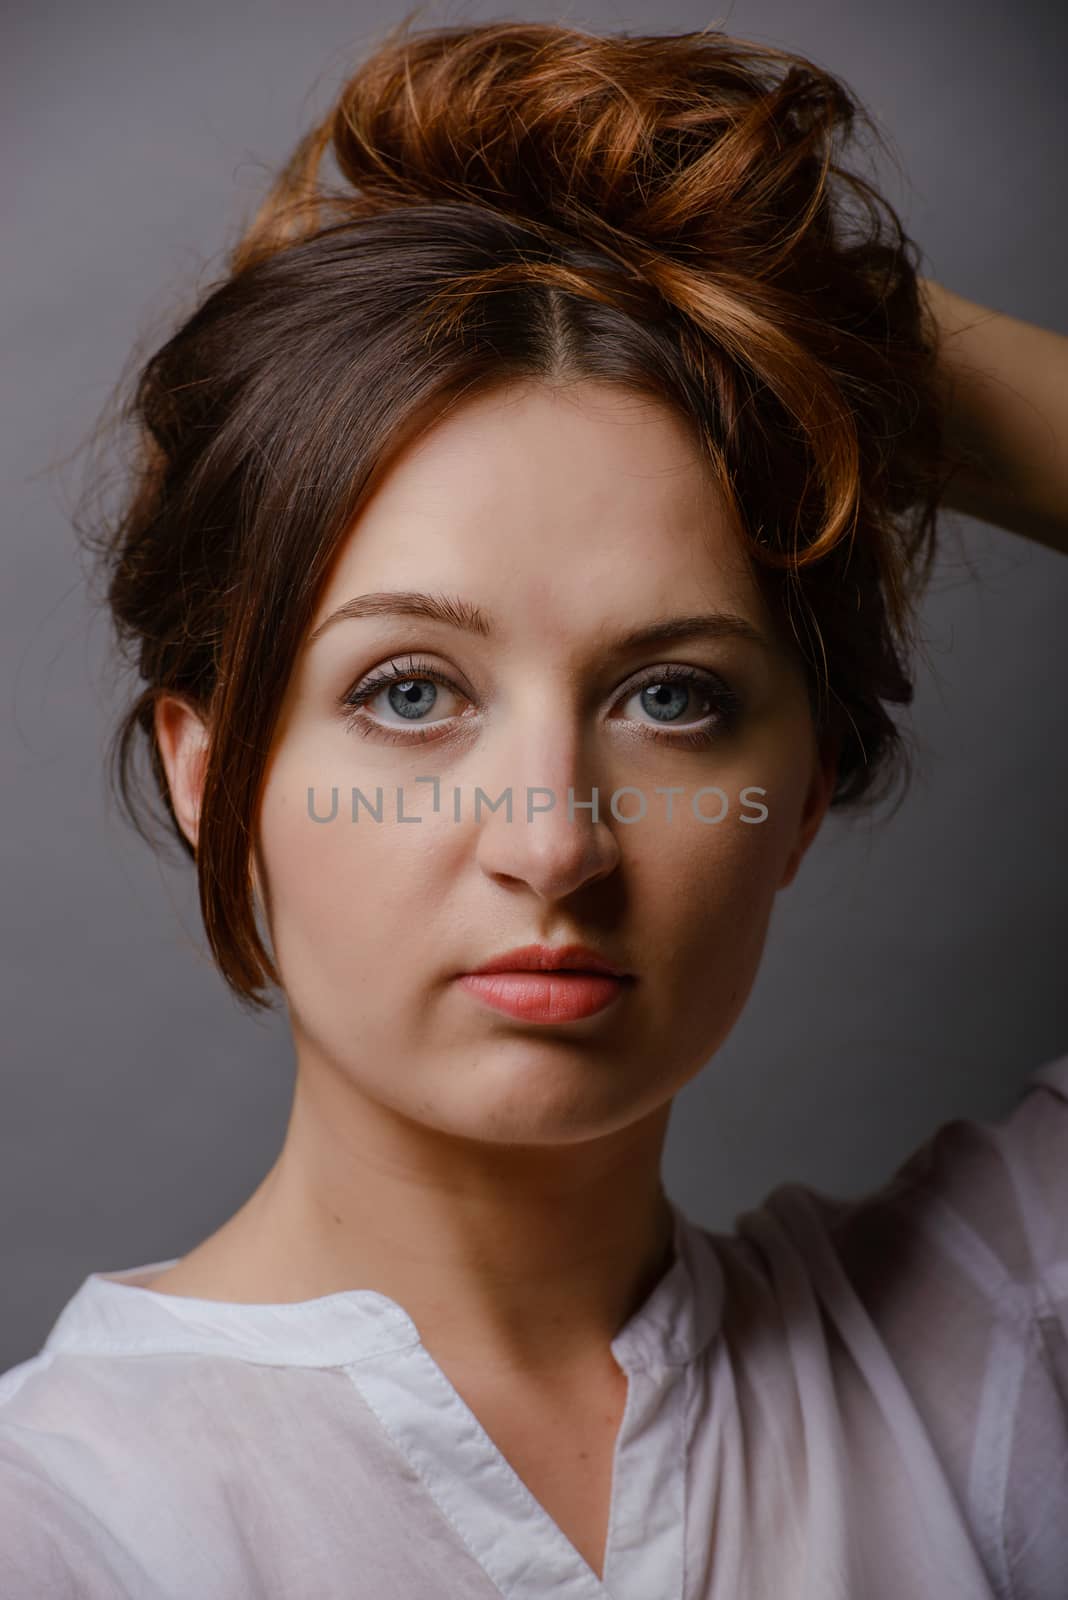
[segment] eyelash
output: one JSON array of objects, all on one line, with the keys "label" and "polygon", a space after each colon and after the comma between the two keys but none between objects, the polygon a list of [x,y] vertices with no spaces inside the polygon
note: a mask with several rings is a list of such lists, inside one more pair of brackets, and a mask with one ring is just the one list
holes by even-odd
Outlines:
[{"label": "eyelash", "polygon": [[[713,675],[677,664],[668,664],[647,673],[630,688],[627,698],[647,687],[667,683],[688,683],[703,691],[715,709],[716,722],[688,734],[665,733],[644,725],[650,738],[679,747],[698,749],[705,748],[734,728],[743,707],[742,697],[721,679]],[[363,705],[392,684],[426,679],[450,689],[462,696],[462,690],[431,664],[409,657],[401,667],[394,661],[352,687],[340,700],[348,731],[398,744],[416,743],[440,736],[427,730],[403,733],[360,714]]]}]

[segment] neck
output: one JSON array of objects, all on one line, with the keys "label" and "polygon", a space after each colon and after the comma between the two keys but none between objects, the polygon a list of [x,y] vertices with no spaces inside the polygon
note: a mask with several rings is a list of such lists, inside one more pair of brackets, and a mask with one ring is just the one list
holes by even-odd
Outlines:
[{"label": "neck", "polygon": [[563,1146],[497,1145],[462,1139],[416,1124],[366,1097],[336,1073],[299,1073],[283,1148],[269,1174],[229,1224],[228,1253],[247,1300],[303,1300],[350,1288],[370,1288],[392,1298],[410,1314],[425,1345],[443,1362],[531,1376],[608,1367],[610,1342],[664,1274],[672,1256],[673,1218],[658,1172],[671,1103],[636,1124],[593,1141]]}]

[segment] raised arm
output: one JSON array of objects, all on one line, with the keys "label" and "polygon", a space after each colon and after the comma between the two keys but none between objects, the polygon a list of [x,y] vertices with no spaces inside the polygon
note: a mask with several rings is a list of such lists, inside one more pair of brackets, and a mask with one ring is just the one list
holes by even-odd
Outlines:
[{"label": "raised arm", "polygon": [[947,506],[1068,554],[1068,337],[977,304],[926,278],[920,283],[938,325],[946,390],[950,445],[967,456],[969,465],[953,475],[943,500]]}]

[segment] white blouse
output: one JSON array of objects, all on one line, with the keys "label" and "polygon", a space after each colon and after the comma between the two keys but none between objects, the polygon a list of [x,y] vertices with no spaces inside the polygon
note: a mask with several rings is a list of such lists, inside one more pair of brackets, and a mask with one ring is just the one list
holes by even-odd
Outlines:
[{"label": "white blouse", "polygon": [[611,1345],[630,1381],[615,1456],[604,1578],[600,1580],[504,1458],[427,1351],[405,1309],[381,1293],[357,1288],[294,1304],[223,1303],[164,1295],[138,1285],[172,1261],[88,1276],[64,1308],[40,1352],[0,1376],[0,1596],[12,1600],[548,1600],[1067,1600],[1068,1587],[1068,1055],[1033,1073],[1013,1110],[998,1122],[953,1121],[939,1128],[879,1190],[846,1201],[788,1182],[718,1235],[675,1212],[675,1260]]}]

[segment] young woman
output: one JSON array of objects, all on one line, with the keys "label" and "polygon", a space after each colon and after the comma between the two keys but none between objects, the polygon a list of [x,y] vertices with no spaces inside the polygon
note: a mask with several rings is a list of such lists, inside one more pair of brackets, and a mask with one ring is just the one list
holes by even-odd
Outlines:
[{"label": "young woman", "polygon": [[231,272],[142,369],[134,409],[143,446],[122,520],[99,545],[116,627],[144,680],[114,745],[125,795],[139,737],[176,833],[196,866],[206,932],[223,978],[251,1007],[284,997],[297,1059],[291,1118],[278,1160],[238,1212],[185,1257],[88,1277],[37,1354],[0,1379],[0,1593],[186,1600],[250,1597],[635,1600],[1056,1599],[1068,1575],[1068,1058],[1044,1066],[1002,1123],[944,1125],[883,1187],[849,1203],[785,1183],[723,1236],[697,1226],[664,1194],[659,1164],[673,1099],[726,1039],[751,993],[776,895],[792,881],[829,808],[869,805],[901,769],[891,705],[909,700],[909,629],[945,504],[1067,550],[1066,341],[924,283],[893,211],[831,154],[860,111],[842,84],[803,59],[715,33],[627,38],[515,23],[395,33],[351,77],[328,118],[303,141],[234,254]]}]

